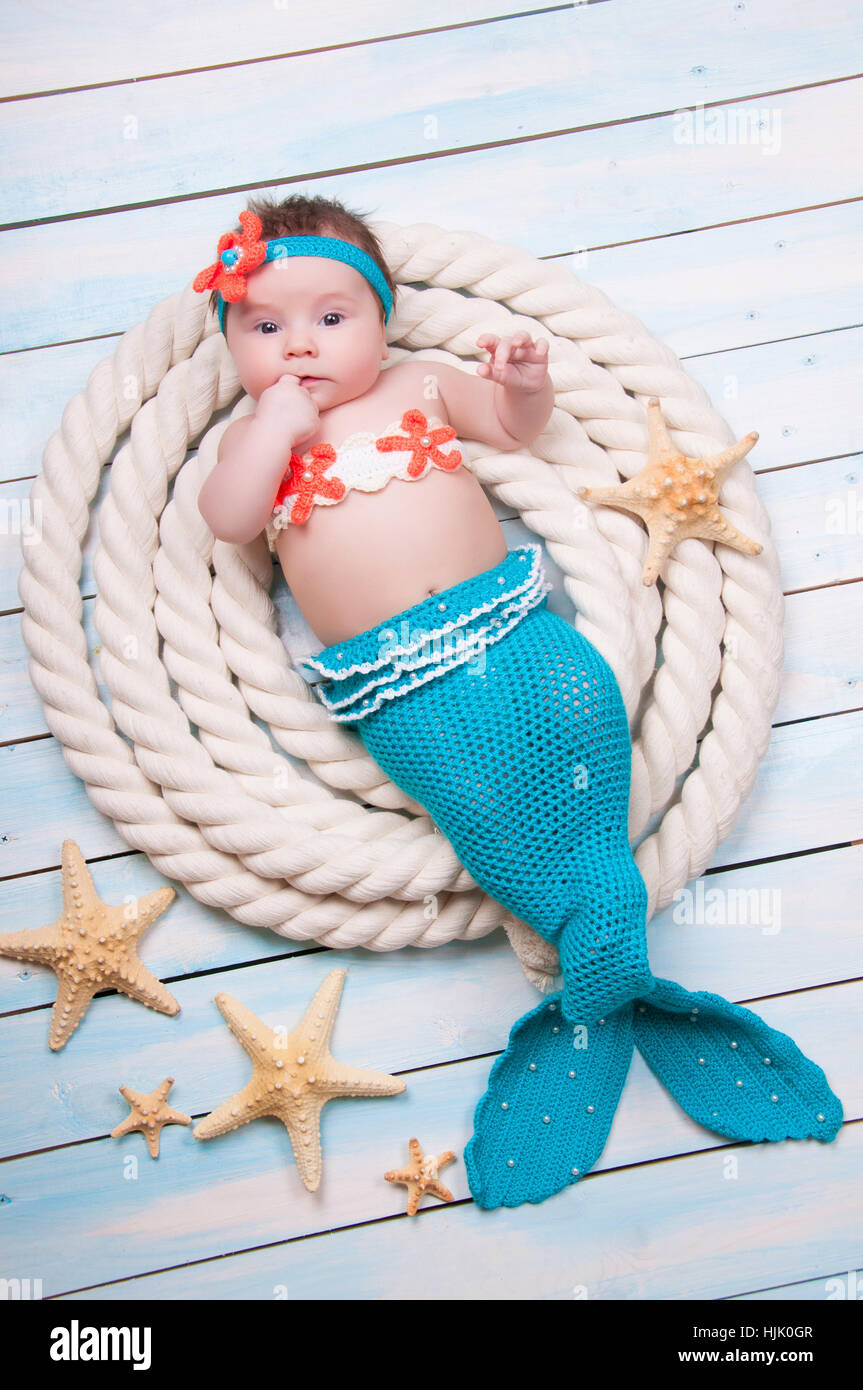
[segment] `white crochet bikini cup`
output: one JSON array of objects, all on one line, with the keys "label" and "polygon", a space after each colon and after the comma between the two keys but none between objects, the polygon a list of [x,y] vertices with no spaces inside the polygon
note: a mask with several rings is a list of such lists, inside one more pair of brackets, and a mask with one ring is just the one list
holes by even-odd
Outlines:
[{"label": "white crochet bikini cup", "polygon": [[434,466],[452,472],[462,464],[462,454],[454,429],[435,417],[428,418],[419,410],[409,410],[398,420],[392,421],[377,435],[369,431],[356,432],[343,441],[337,450],[327,443],[315,444],[302,456],[292,455],[291,465],[276,496],[271,523],[276,530],[305,522],[313,506],[334,505],[352,490],[371,492],[381,490],[394,476],[409,481],[423,478]]}]

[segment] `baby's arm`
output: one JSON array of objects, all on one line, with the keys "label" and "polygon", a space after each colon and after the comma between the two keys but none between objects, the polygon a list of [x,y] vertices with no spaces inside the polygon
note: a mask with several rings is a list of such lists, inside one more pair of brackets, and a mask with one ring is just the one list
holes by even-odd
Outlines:
[{"label": "baby's arm", "polygon": [[217,462],[200,490],[198,501],[199,511],[216,537],[233,544],[245,544],[261,533],[269,520],[278,487],[288,467],[292,450],[317,429],[319,417],[317,408],[310,395],[291,377],[284,377],[261,393],[255,414],[232,422],[223,435],[219,446]]},{"label": "baby's arm", "polygon": [[531,442],[545,427],[553,409],[554,391],[547,369],[548,342],[541,339],[535,344],[526,332],[519,332],[507,340],[485,334],[477,340],[477,346],[491,352],[491,362],[479,364],[476,376],[445,364],[434,363],[434,374],[451,423],[458,435],[479,440],[504,451],[516,450]]}]

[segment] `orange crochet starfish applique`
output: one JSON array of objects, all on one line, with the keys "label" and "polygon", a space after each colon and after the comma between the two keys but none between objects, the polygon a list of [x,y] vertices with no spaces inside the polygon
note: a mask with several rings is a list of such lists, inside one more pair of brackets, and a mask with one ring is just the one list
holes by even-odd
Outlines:
[{"label": "orange crochet starfish applique", "polygon": [[407,467],[410,478],[418,477],[423,471],[428,460],[434,465],[451,472],[461,464],[461,452],[455,449],[448,455],[441,453],[438,446],[443,443],[455,438],[455,429],[449,425],[430,429],[425,415],[419,409],[410,409],[403,414],[400,427],[406,431],[408,436],[385,436],[377,439],[376,448],[382,452],[412,450],[412,455]]},{"label": "orange crochet starfish applique", "polygon": [[301,524],[306,521],[318,496],[339,501],[346,493],[345,483],[337,476],[323,477],[324,470],[337,459],[336,452],[330,444],[318,443],[312,447],[305,459],[292,452],[290,460],[290,475],[284,478],[279,488],[274,505],[278,506],[289,496],[295,496],[296,500],[291,513],[291,523]]},{"label": "orange crochet starfish applique", "polygon": [[243,230],[242,234],[226,233],[220,238],[217,245],[218,260],[198,274],[193,281],[193,289],[198,292],[215,289],[220,291],[225,301],[235,302],[244,297],[247,291],[245,276],[263,262],[266,256],[266,246],[261,239],[262,223],[255,214],[245,210],[238,215]]}]

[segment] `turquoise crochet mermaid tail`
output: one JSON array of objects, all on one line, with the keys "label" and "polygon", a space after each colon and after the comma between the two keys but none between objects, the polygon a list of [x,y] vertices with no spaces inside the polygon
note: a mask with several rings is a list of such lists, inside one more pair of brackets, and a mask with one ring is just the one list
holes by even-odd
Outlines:
[{"label": "turquoise crochet mermaid tail", "polygon": [[[483,1208],[538,1202],[583,1177],[601,1157],[636,1045],[654,1073],[693,1120],[734,1140],[833,1139],[841,1126],[843,1110],[820,1068],[754,1013],[715,994],[691,991],[651,973],[646,946],[646,888],[630,849],[627,830],[631,748],[625,705],[611,667],[583,636],[547,608],[536,546],[512,551],[505,562],[390,619],[384,629],[361,634],[307,662],[331,677],[324,700],[334,717],[354,727],[379,765],[429,812],[479,886],[558,948],[564,987],[517,1020],[474,1113],[474,1131],[464,1155],[472,1195]],[[419,639],[449,626],[450,649],[431,651]]]}]

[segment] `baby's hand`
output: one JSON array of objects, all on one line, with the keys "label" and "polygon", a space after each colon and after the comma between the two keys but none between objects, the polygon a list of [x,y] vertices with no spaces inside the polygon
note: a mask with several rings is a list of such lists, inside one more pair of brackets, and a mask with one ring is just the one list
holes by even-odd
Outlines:
[{"label": "baby's hand", "polygon": [[510,338],[500,338],[486,333],[477,339],[477,347],[489,351],[492,360],[488,363],[479,363],[476,374],[506,387],[514,387],[529,393],[542,389],[547,377],[548,341],[541,339],[535,343],[527,332],[519,331]]},{"label": "baby's hand", "polygon": [[257,403],[256,416],[288,436],[293,447],[310,437],[319,427],[319,410],[309,392],[299,384],[294,376],[287,374],[262,391]]}]

